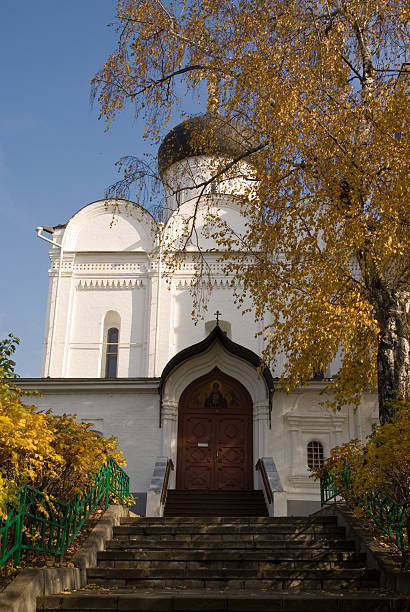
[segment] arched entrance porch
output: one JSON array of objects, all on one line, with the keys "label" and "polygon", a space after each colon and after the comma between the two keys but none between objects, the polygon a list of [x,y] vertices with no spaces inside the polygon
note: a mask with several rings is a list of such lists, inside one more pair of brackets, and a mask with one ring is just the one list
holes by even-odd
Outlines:
[{"label": "arched entrance porch", "polygon": [[179,415],[180,401],[184,393],[192,383],[208,375],[216,368],[223,374],[238,382],[251,399],[251,416],[250,455],[253,477],[250,488],[254,488],[257,481],[256,473],[253,469],[258,459],[267,454],[267,433],[270,426],[269,420],[273,380],[269,370],[264,370],[262,374],[258,371],[259,357],[248,349],[229,340],[218,326],[201,342],[185,349],[172,358],[164,369],[160,382],[161,408],[160,420],[162,431],[161,456],[171,458],[176,468],[169,488],[175,488],[175,475],[179,470],[178,441]]},{"label": "arched entrance porch", "polygon": [[216,366],[212,371],[189,384],[182,394],[179,402],[176,487],[180,490],[249,490],[253,488],[253,447],[252,400],[246,388],[236,379],[223,373]]}]

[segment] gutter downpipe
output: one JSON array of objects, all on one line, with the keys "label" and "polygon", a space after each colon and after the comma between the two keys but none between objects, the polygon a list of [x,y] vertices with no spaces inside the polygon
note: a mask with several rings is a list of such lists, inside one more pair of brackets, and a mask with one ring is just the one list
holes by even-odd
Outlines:
[{"label": "gutter downpipe", "polygon": [[56,316],[58,307],[59,297],[59,288],[62,270],[62,265],[63,251],[62,244],[57,243],[57,242],[46,237],[41,234],[43,230],[47,231],[44,226],[40,226],[36,228],[37,236],[41,239],[47,242],[60,249],[59,266],[57,278],[56,295],[53,314],[53,319],[51,333],[50,348],[48,356],[48,361],[47,366],[46,377],[50,377],[51,362],[51,358],[54,348],[55,334]]}]

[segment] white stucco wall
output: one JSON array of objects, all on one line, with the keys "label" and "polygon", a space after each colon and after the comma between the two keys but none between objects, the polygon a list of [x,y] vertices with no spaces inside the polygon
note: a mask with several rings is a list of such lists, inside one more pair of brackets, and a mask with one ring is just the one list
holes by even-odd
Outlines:
[{"label": "white stucco wall", "polygon": [[88,386],[95,387],[88,390],[73,382],[62,387],[57,384],[43,384],[33,381],[25,386],[42,388],[42,396],[31,396],[26,399],[27,403],[34,404],[43,410],[50,410],[55,414],[76,414],[78,422],[94,422],[93,428],[107,437],[113,436],[117,438],[127,463],[125,470],[130,477],[130,490],[143,492],[148,489],[156,457],[160,454],[161,432],[159,425],[159,394],[153,390],[141,393],[135,385],[127,390],[121,389],[121,385],[107,389],[97,389],[95,384]]},{"label": "white stucco wall", "polygon": [[75,302],[70,329],[69,350],[69,357],[66,367],[66,372],[73,377],[82,377],[86,371],[88,376],[97,377],[104,376],[103,344],[106,339],[103,335],[104,319],[108,309],[118,313],[120,321],[119,328],[118,377],[137,376],[143,376],[147,374],[147,367],[145,351],[147,342],[146,325],[145,321],[147,309],[147,288],[142,283],[136,287],[106,289],[102,288],[97,289],[77,287],[75,293]]},{"label": "white stucco wall", "polygon": [[[273,397],[270,429],[268,418],[268,397],[256,369],[216,348],[181,365],[170,377],[164,394],[163,428],[159,428],[159,394],[154,379],[159,377],[168,361],[179,351],[206,338],[205,323],[215,320],[215,312],[219,310],[221,319],[230,324],[232,340],[260,355],[263,349],[263,337],[257,335],[265,323],[255,321],[252,312],[242,315],[234,304],[233,278],[225,276],[223,263],[218,261],[217,245],[210,237],[207,213],[217,214],[237,235],[244,235],[246,222],[239,203],[232,194],[244,195],[249,186],[237,179],[223,183],[203,201],[204,206],[196,211],[195,190],[182,189],[179,202],[171,191],[178,187],[189,187],[207,178],[210,172],[209,159],[196,159],[177,163],[167,171],[165,189],[168,212],[174,211],[162,231],[148,212],[134,204],[125,201],[118,207],[113,203],[95,202],[78,211],[66,225],[55,229],[53,239],[63,248],[60,268],[60,249],[54,246],[50,251],[51,267],[43,356],[42,377],[52,377],[49,381],[25,383],[26,388],[41,388],[44,395],[33,399],[41,409],[50,409],[57,413],[76,413],[79,420],[94,421],[96,430],[117,437],[125,457],[133,491],[147,491],[157,455],[172,456],[175,461],[179,396],[190,381],[208,372],[215,366],[246,384],[254,402],[253,439],[256,461],[261,455],[274,458],[284,490],[283,500],[318,500],[318,486],[308,476],[306,448],[310,441],[322,442],[326,457],[332,447],[355,437],[365,439],[377,417],[377,397],[371,394],[366,395],[358,412],[345,408],[335,415],[321,405],[325,381],[314,382],[289,394],[277,391]],[[202,318],[196,325],[192,319],[191,281],[195,272],[195,256],[198,245],[204,250],[214,286]],[[111,382],[104,380],[105,320],[111,311],[119,327],[118,379]],[[185,225],[196,214],[197,235],[188,246],[188,257],[168,279],[162,255],[163,244],[181,248]],[[273,371],[275,378],[284,371],[280,355]],[[325,375],[337,374],[339,361],[335,360]],[[146,378],[144,383],[129,380],[140,377]],[[250,305],[245,300],[242,309]]]},{"label": "white stucco wall", "polygon": [[104,354],[104,319],[108,311],[117,311],[120,322],[118,377],[147,376],[149,371],[149,352],[151,296],[151,254],[156,247],[156,223],[149,213],[135,204],[125,202],[119,203],[119,208],[101,201],[86,206],[73,216],[66,226],[56,228],[52,239],[63,246],[60,270],[60,248],[53,246],[51,250],[50,286],[43,351],[42,376],[63,377],[93,377],[105,375]]},{"label": "white stucco wall", "polygon": [[[267,391],[266,386],[254,368],[240,358],[231,355],[219,345],[213,345],[210,349],[181,364],[170,374],[163,391],[162,428],[159,427],[159,405],[158,382],[151,379],[145,381],[121,380],[114,381],[82,380],[21,380],[22,388],[36,388],[42,390],[42,396],[28,396],[27,402],[36,404],[40,409],[51,410],[56,414],[75,413],[80,422],[94,422],[94,429],[106,436],[115,436],[125,457],[132,491],[144,492],[148,489],[157,456],[169,456],[177,466],[178,403],[183,390],[195,379],[217,366],[228,375],[238,378],[249,390],[253,403],[253,435],[254,463],[262,456],[273,457],[284,491],[281,495],[282,508],[289,501],[319,501],[319,484],[309,477],[307,462],[307,443],[317,441],[323,445],[325,457],[329,456],[331,448],[353,438],[365,439],[377,419],[377,394],[366,394],[358,412],[345,408],[336,414],[322,406],[324,382],[315,382],[288,394],[277,391],[273,397],[270,429]],[[258,481],[255,473],[255,487]]]},{"label": "white stucco wall", "polygon": [[[207,310],[196,325],[192,319],[192,300],[190,284],[195,271],[195,261],[190,256],[175,273],[170,283],[165,264],[161,259],[161,249],[155,224],[151,216],[138,206],[125,202],[116,207],[101,201],[86,206],[73,216],[65,227],[56,228],[52,239],[63,245],[63,250],[60,271],[60,248],[51,248],[50,286],[43,356],[42,376],[61,377],[104,377],[106,332],[104,325],[105,316],[111,311],[117,313],[120,324],[119,342],[118,377],[159,376],[168,360],[179,351],[205,337],[205,321],[215,320],[216,309],[222,313],[221,318],[231,324],[231,339],[259,353],[263,350],[263,339],[255,337],[260,327],[249,312],[244,317],[234,304],[234,295],[231,284],[234,279],[224,274],[224,266],[214,251],[206,254],[215,289],[211,292]],[[238,235],[245,230],[245,221],[239,205],[224,195],[214,209]],[[178,240],[183,230],[182,225],[193,213],[193,203],[189,202],[176,211],[163,232],[162,245]],[[208,236],[204,237],[199,228],[202,249],[213,251],[217,245]],[[200,209],[198,221],[200,227],[205,217]]]},{"label": "white stucco wall", "polygon": [[165,197],[164,206],[166,219],[178,208],[185,203],[196,199],[200,196],[212,194],[213,197],[218,194],[245,197],[250,200],[254,193],[254,180],[247,180],[254,177],[255,173],[253,166],[244,161],[237,163],[232,171],[224,172],[217,181],[205,186],[203,184],[227,166],[229,160],[222,157],[195,156],[176,162],[166,170],[162,178],[164,186]]},{"label": "white stucco wall", "polygon": [[273,457],[289,500],[318,500],[319,484],[309,477],[307,461],[307,444],[312,441],[318,441],[323,445],[324,457],[328,457],[332,448],[355,438],[363,440],[371,433],[373,424],[378,423],[378,407],[377,394],[368,393],[363,396],[362,403],[356,412],[353,408],[346,407],[335,413],[330,409],[323,405],[327,395],[323,393],[326,385],[323,381],[316,381],[290,393],[276,391],[273,398],[271,428],[267,433],[267,441],[268,454]]},{"label": "white stucco wall", "polygon": [[62,244],[65,251],[105,252],[109,251],[113,252],[132,251],[152,252],[155,244],[156,228],[156,222],[148,212],[137,204],[123,200],[118,201],[102,200],[87,205],[74,214],[68,223],[64,231],[64,236]]},{"label": "white stucco wall", "polygon": [[174,318],[172,327],[174,331],[173,354],[192,344],[201,340],[205,337],[205,321],[215,321],[215,313],[218,309],[221,313],[220,318],[231,324],[231,337],[234,342],[245,346],[258,354],[261,345],[255,337],[258,330],[258,325],[254,320],[251,313],[242,314],[233,304],[233,290],[228,286],[215,288],[210,295],[207,310],[195,326],[189,314],[192,309],[192,300],[189,290],[177,285],[175,291]]}]

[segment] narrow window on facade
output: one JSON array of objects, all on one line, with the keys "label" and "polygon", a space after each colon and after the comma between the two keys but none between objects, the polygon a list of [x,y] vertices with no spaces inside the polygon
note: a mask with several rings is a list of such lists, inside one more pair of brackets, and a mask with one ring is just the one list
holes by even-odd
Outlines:
[{"label": "narrow window on facade", "polygon": [[106,357],[105,378],[117,378],[118,351],[118,346],[119,332],[118,328],[113,327],[108,329],[107,336]]},{"label": "narrow window on facade", "polygon": [[314,468],[323,466],[324,458],[323,445],[317,441],[310,441],[307,446],[307,463],[309,468]]},{"label": "narrow window on facade", "polygon": [[100,376],[104,378],[114,378],[125,374],[121,373],[121,365],[119,361],[118,345],[121,326],[121,318],[118,312],[110,310],[105,313],[101,323],[101,331]]}]

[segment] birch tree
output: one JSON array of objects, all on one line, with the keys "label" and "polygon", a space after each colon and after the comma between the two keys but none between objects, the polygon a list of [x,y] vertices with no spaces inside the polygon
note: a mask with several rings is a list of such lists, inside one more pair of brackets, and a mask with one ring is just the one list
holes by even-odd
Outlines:
[{"label": "birch tree", "polygon": [[[281,350],[287,360],[282,383],[288,390],[307,381],[317,369],[324,371],[340,349],[343,361],[337,378],[331,381],[335,408],[347,403],[359,404],[361,392],[378,386],[380,421],[384,423],[392,418],[391,398],[410,396],[408,303],[410,290],[409,245],[410,214],[408,180],[407,87],[407,65],[403,64],[408,39],[406,6],[398,0],[204,0],[162,4],[159,0],[122,0],[117,7],[118,45],[92,82],[93,93],[108,127],[127,104],[146,119],[146,136],[157,142],[163,134],[172,114],[183,106],[187,92],[201,100],[203,78],[213,83],[212,110],[228,122],[240,122],[252,137],[238,157],[225,160],[227,173],[248,156],[256,172],[252,179],[252,205],[248,207],[249,230],[241,239],[247,246],[247,252],[233,264],[242,284],[243,293],[251,296],[257,317],[269,313],[264,359],[270,364]],[[141,163],[130,161],[124,164],[123,188],[142,176]],[[227,232],[216,232],[221,246],[228,248],[236,239]],[[224,168],[219,167],[214,180],[223,180]],[[249,253],[257,254],[249,264]]]}]

